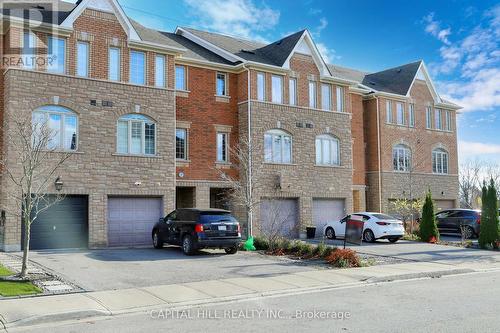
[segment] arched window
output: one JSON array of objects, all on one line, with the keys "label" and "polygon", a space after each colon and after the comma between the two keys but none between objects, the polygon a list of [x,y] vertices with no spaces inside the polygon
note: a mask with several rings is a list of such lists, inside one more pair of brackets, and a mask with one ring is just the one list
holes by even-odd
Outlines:
[{"label": "arched window", "polygon": [[265,162],[272,163],[278,163],[287,164],[291,163],[292,159],[292,137],[287,133],[281,130],[272,130],[265,133],[264,142],[264,156]]},{"label": "arched window", "polygon": [[340,165],[340,143],[338,139],[330,135],[321,135],[316,137],[315,145],[316,147],[316,165]]},{"label": "arched window", "polygon": [[407,146],[403,145],[396,145],[393,149],[393,162],[394,170],[396,171],[405,172],[409,172],[411,167],[411,152],[409,148]]},{"label": "arched window", "polygon": [[129,114],[124,116],[123,116],[118,120],[117,131],[117,151],[119,154],[142,155],[156,155],[156,125],[153,120],[146,116],[138,114]]},{"label": "arched window", "polygon": [[76,151],[78,143],[78,117],[74,112],[64,107],[55,105],[48,105],[36,109],[32,114],[33,134],[39,140],[47,141],[47,149],[55,150]]},{"label": "arched window", "polygon": [[440,174],[448,174],[449,159],[449,155],[448,154],[444,149],[439,148],[432,151],[432,161],[433,173]]}]

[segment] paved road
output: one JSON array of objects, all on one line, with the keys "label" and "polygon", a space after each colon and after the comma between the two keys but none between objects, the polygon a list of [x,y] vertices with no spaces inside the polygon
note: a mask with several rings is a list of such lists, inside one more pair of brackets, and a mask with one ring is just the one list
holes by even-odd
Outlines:
[{"label": "paved road", "polygon": [[224,251],[216,250],[204,251],[194,256],[185,256],[178,247],[167,247],[160,250],[150,248],[138,249],[114,249],[75,251],[68,250],[62,251],[40,251],[30,253],[30,259],[53,271],[58,275],[88,291],[110,290],[192,282],[228,278],[262,276],[276,274],[291,273],[315,269],[309,266],[278,258],[264,256],[256,253],[249,253],[241,252],[235,255],[226,255]]},{"label": "paved road", "polygon": [[[414,280],[342,289],[319,293],[313,293],[271,298],[261,298],[257,300],[187,309],[174,313],[159,309],[150,313],[65,324],[57,327],[39,327],[26,332],[121,332],[158,332],[162,331],[185,332],[373,332],[498,332],[500,321],[498,314],[498,300],[496,296],[500,294],[500,276],[496,272],[444,277],[437,279]],[[338,319],[304,318],[315,314],[339,318],[343,316],[343,320]],[[167,318],[158,318],[162,313]]]}]

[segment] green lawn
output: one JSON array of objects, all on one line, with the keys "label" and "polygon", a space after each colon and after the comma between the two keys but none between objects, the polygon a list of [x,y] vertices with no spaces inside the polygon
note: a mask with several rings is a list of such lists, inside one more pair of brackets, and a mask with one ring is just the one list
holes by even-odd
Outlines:
[{"label": "green lawn", "polygon": [[[30,282],[20,282],[0,281],[0,295],[6,297],[37,294],[42,292],[41,290]],[[14,273],[0,264],[0,277],[12,275]]]}]

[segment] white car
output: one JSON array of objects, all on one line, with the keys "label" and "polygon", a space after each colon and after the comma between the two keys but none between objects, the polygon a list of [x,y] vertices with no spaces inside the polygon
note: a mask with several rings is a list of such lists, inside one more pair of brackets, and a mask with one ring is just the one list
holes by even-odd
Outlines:
[{"label": "white car", "polygon": [[360,212],[349,215],[338,221],[328,222],[324,229],[324,235],[329,239],[344,238],[345,235],[346,223],[353,215],[364,221],[363,238],[365,242],[374,242],[378,239],[388,239],[391,243],[395,243],[403,237],[405,233],[403,222],[391,216],[380,213]]}]

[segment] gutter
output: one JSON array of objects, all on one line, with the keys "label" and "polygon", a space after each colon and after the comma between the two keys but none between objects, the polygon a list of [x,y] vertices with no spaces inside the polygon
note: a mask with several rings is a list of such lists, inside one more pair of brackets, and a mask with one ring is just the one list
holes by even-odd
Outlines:
[{"label": "gutter", "polygon": [[[242,67],[247,70],[247,116],[248,138],[248,180],[249,192],[251,196],[253,192],[253,179],[252,168],[253,164],[252,155],[252,141],[251,128],[252,124],[251,111],[251,80],[250,69],[246,67],[246,64],[243,64]],[[247,232],[249,237],[252,237],[253,233],[253,210],[251,209],[248,215],[248,230]]]}]

